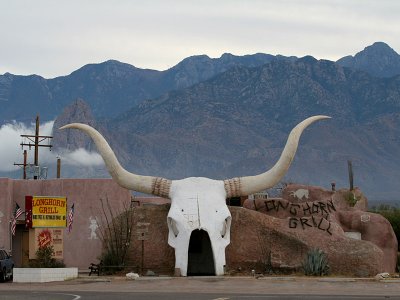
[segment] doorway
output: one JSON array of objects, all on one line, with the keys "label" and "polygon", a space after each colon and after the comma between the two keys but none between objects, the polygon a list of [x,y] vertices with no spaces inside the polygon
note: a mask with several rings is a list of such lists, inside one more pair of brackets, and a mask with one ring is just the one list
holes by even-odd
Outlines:
[{"label": "doorway", "polygon": [[210,239],[208,234],[205,230],[196,230],[192,231],[189,243],[188,256],[188,265],[187,276],[211,276],[215,275],[215,269],[214,258]]},{"label": "doorway", "polygon": [[15,267],[28,267],[29,263],[29,231],[25,228],[25,224],[17,224],[16,227],[16,233],[12,240],[12,252],[13,260],[15,264]]}]

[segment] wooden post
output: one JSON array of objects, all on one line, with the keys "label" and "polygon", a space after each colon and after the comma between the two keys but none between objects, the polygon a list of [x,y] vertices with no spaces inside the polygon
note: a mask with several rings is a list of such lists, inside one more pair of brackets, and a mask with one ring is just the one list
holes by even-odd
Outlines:
[{"label": "wooden post", "polygon": [[[38,162],[39,150],[39,116],[37,116],[36,119],[35,137],[34,144],[34,164],[35,166],[39,166]],[[38,179],[38,175],[34,175],[34,179],[36,180]],[[36,172],[36,169],[35,170]]]},{"label": "wooden post", "polygon": [[349,159],[348,161],[348,165],[349,181],[350,191],[354,190],[353,189],[353,174],[352,163]]},{"label": "wooden post", "polygon": [[34,146],[34,165],[36,166],[40,165],[38,164],[38,160],[39,142],[39,116],[37,116],[36,119],[35,137]]},{"label": "wooden post", "polygon": [[254,205],[254,207],[257,212],[258,210],[258,208],[256,204],[256,200],[257,200],[255,196],[254,197],[254,201],[253,199]]},{"label": "wooden post", "polygon": [[141,249],[141,275],[143,275],[144,269],[144,241],[142,238]]},{"label": "wooden post", "polygon": [[23,162],[22,164],[16,163],[13,164],[17,166],[22,166],[23,168],[23,179],[27,179],[26,173],[27,161],[27,150],[24,150],[23,155]]}]

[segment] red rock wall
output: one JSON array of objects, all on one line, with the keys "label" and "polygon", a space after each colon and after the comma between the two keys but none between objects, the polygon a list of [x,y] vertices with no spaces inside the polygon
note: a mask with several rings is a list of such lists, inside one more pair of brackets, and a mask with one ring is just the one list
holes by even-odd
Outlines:
[{"label": "red rock wall", "polygon": [[[288,228],[287,220],[275,218],[259,212],[236,207],[230,207],[232,217],[231,242],[226,249],[226,268],[228,273],[232,275],[239,274],[249,274],[253,269],[257,272],[264,272],[269,265],[275,273],[283,273],[299,271],[308,251],[313,248],[319,248],[327,253],[332,273],[340,275],[361,276],[373,276],[383,271],[384,252],[371,242],[353,240],[343,236],[343,231],[339,228],[332,228],[332,236],[325,232],[316,228],[305,230],[299,228],[295,230]],[[173,274],[174,268],[174,249],[167,244],[168,231],[167,224],[168,204],[159,206],[144,206],[135,208],[135,225],[139,222],[150,223],[148,228],[149,238],[145,242],[144,272],[151,270],[158,274]],[[138,235],[134,232],[133,245],[129,257],[130,263],[141,267],[141,242],[136,240]]]},{"label": "red rock wall", "polygon": [[[244,207],[283,220],[287,220],[287,226],[281,229],[291,235],[295,235],[311,247],[317,247],[325,251],[333,262],[332,271],[341,272],[352,269],[347,266],[352,266],[355,272],[359,272],[358,276],[364,276],[374,270],[391,273],[395,272],[397,257],[397,239],[389,222],[380,215],[367,212],[368,201],[358,188],[351,192],[345,189],[337,191],[328,191],[318,187],[293,184],[286,187],[282,192],[282,198],[249,200],[244,201]],[[362,240],[354,240],[345,236],[345,232],[360,232]],[[353,257],[349,261],[348,257]]]},{"label": "red rock wall", "polygon": [[134,271],[142,273],[142,267],[145,274],[149,269],[160,274],[170,275],[174,274],[175,257],[173,248],[168,245],[168,237],[167,216],[170,205],[166,204],[164,205],[146,205],[135,208],[133,213],[134,227],[131,240],[131,247],[128,258],[129,264],[135,266]]}]

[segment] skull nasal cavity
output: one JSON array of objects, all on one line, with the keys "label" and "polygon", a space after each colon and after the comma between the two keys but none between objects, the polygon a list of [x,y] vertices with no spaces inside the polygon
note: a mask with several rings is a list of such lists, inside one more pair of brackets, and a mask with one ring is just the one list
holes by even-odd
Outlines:
[{"label": "skull nasal cavity", "polygon": [[190,276],[196,275],[198,276],[215,275],[215,269],[214,258],[210,240],[209,236],[207,232],[203,230],[194,230],[191,234],[189,245],[188,254],[188,267],[187,274]]}]

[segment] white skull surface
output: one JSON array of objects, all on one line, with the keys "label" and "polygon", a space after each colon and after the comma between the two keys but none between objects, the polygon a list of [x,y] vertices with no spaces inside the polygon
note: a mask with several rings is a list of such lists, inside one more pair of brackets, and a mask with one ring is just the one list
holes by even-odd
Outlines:
[{"label": "white skull surface", "polygon": [[284,149],[277,163],[268,171],[259,175],[235,178],[224,180],[214,180],[206,178],[192,177],[180,180],[170,180],[158,177],[138,175],[127,171],[120,165],[114,153],[106,141],[98,131],[88,125],[76,123],[66,125],[59,129],[72,128],[80,129],[90,135],[104,160],[110,174],[119,185],[128,189],[171,199],[171,206],[167,219],[169,231],[168,242],[175,250],[175,267],[179,269],[182,276],[186,276],[188,271],[189,252],[191,236],[199,231],[207,233],[212,252],[208,254],[212,256],[214,275],[223,275],[225,263],[225,248],[230,242],[231,215],[226,203],[226,199],[231,197],[246,196],[274,186],[286,173],[295,155],[301,134],[305,128],[315,121],[330,118],[326,116],[313,116],[300,123],[291,131]]},{"label": "white skull surface", "polygon": [[169,245],[175,248],[175,254],[176,260],[175,267],[180,269],[181,275],[186,276],[188,268],[188,253],[190,238],[193,231],[197,229],[206,231],[210,239],[214,262],[215,274],[220,275],[224,275],[225,255],[225,247],[230,243],[230,233],[231,215],[226,203],[226,193],[223,181],[219,181],[206,178],[185,178],[187,179],[172,181],[170,190],[171,202],[171,207],[168,214],[168,220],[169,234],[168,241]]}]

